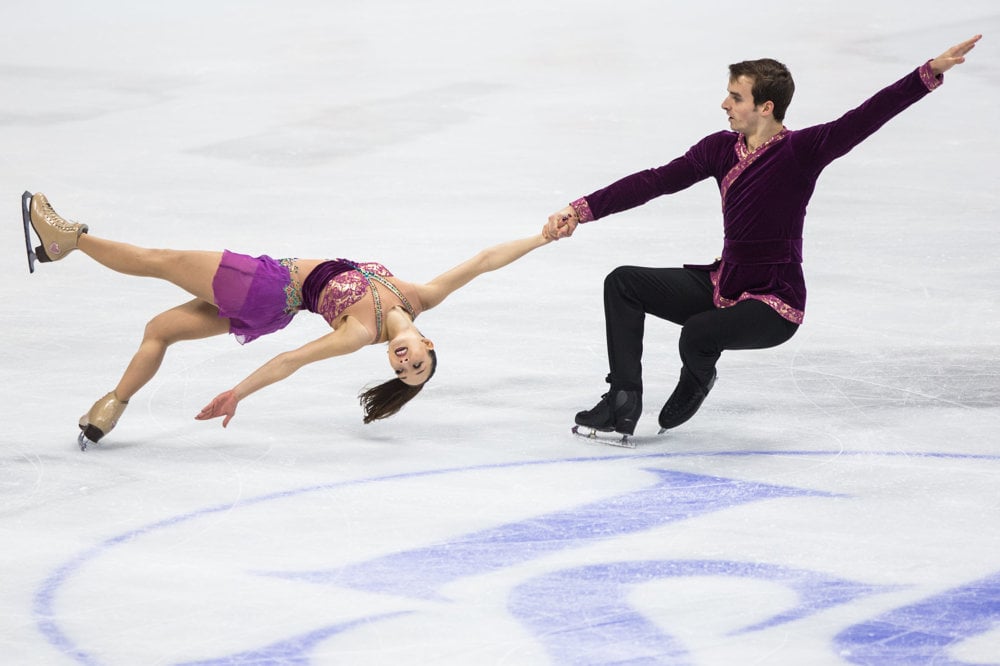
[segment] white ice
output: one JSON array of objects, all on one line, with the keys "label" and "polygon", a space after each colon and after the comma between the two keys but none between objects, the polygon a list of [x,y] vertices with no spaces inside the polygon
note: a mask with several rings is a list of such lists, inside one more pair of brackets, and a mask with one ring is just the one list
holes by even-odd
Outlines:
[{"label": "white ice", "polygon": [[[0,662],[7,664],[810,664],[1000,663],[1000,277],[997,184],[1000,13],[994,0],[668,3],[654,0],[270,2],[5,1],[0,9],[0,190],[7,201],[2,274],[0,512]],[[242,347],[227,337],[178,345],[100,447],[80,453],[75,419],[116,383],[149,317],[188,298],[171,285],[113,274],[78,253],[28,275],[17,202],[23,189],[45,192],[61,214],[87,222],[94,233],[142,245],[379,260],[405,279],[426,280],[488,245],[537,232],[550,212],[633,171],[666,163],[707,133],[722,129],[727,63],[769,55],[789,64],[798,86],[786,123],[793,128],[830,120],[956,42],[982,31],[986,35],[967,63],[946,75],[946,83],[825,172],[810,206],[805,248],[810,295],[805,325],[790,342],[774,350],[725,353],[714,393],[691,423],[657,438],[655,416],[677,377],[676,326],[650,320],[645,345],[646,410],[632,451],[571,437],[572,415],[595,402],[606,386],[601,281],[617,264],[671,265],[712,260],[721,246],[718,192],[711,182],[596,223],[498,273],[482,277],[419,322],[440,350],[440,370],[423,395],[392,420],[362,426],[356,392],[388,374],[380,348],[318,364],[245,400],[229,428],[192,419],[202,406],[273,355],[322,334],[322,320],[302,314],[284,331]]]}]

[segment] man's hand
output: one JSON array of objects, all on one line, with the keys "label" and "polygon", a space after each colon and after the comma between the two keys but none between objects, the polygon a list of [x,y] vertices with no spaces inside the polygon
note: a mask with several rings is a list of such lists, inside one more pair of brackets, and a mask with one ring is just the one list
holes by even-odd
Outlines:
[{"label": "man's hand", "polygon": [[954,66],[965,62],[965,56],[974,48],[976,43],[983,37],[979,34],[949,49],[929,63],[932,71],[935,76],[939,76],[950,69]]},{"label": "man's hand", "polygon": [[238,401],[233,390],[229,390],[220,394],[214,398],[210,404],[203,408],[199,414],[195,417],[198,420],[205,420],[225,416],[222,424],[225,428],[235,413]]}]

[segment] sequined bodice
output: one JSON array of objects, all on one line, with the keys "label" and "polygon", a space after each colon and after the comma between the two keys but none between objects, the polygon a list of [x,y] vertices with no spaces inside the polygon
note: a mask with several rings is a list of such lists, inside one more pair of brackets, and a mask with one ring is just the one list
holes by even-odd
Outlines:
[{"label": "sequined bodice", "polygon": [[312,271],[303,286],[304,298],[303,307],[319,314],[333,327],[348,309],[363,299],[370,290],[372,295],[375,318],[375,340],[381,339],[383,319],[383,294],[396,297],[411,316],[415,318],[418,313],[407,298],[391,280],[392,274],[385,266],[375,262],[356,263],[345,259],[325,262]]},{"label": "sequined bodice", "polygon": [[[317,306],[317,312],[332,326],[342,315],[345,310],[360,301],[366,294],[368,290],[368,281],[362,273],[356,270],[351,270],[338,274],[329,281],[321,293]],[[386,278],[391,277],[392,273],[382,265],[374,262],[357,263],[361,269]]]}]

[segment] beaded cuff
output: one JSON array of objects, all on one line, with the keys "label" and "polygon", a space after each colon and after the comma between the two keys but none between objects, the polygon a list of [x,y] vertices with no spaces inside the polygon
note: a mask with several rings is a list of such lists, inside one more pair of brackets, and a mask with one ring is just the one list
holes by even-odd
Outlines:
[{"label": "beaded cuff", "polygon": [[576,212],[580,223],[584,223],[595,220],[595,218],[585,197],[581,197],[570,204]]},{"label": "beaded cuff", "polygon": [[928,90],[933,90],[943,84],[943,74],[935,76],[930,66],[930,60],[919,68],[919,75],[922,81]]}]

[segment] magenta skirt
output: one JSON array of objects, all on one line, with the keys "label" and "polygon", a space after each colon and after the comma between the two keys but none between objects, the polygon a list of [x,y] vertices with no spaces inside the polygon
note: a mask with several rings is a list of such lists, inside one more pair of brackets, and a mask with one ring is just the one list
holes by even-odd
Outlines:
[{"label": "magenta skirt", "polygon": [[288,268],[266,254],[256,258],[225,250],[212,283],[215,302],[219,310],[219,316],[230,319],[230,331],[242,345],[257,338],[284,328],[293,318],[298,310],[288,305],[288,294],[292,283]]}]

